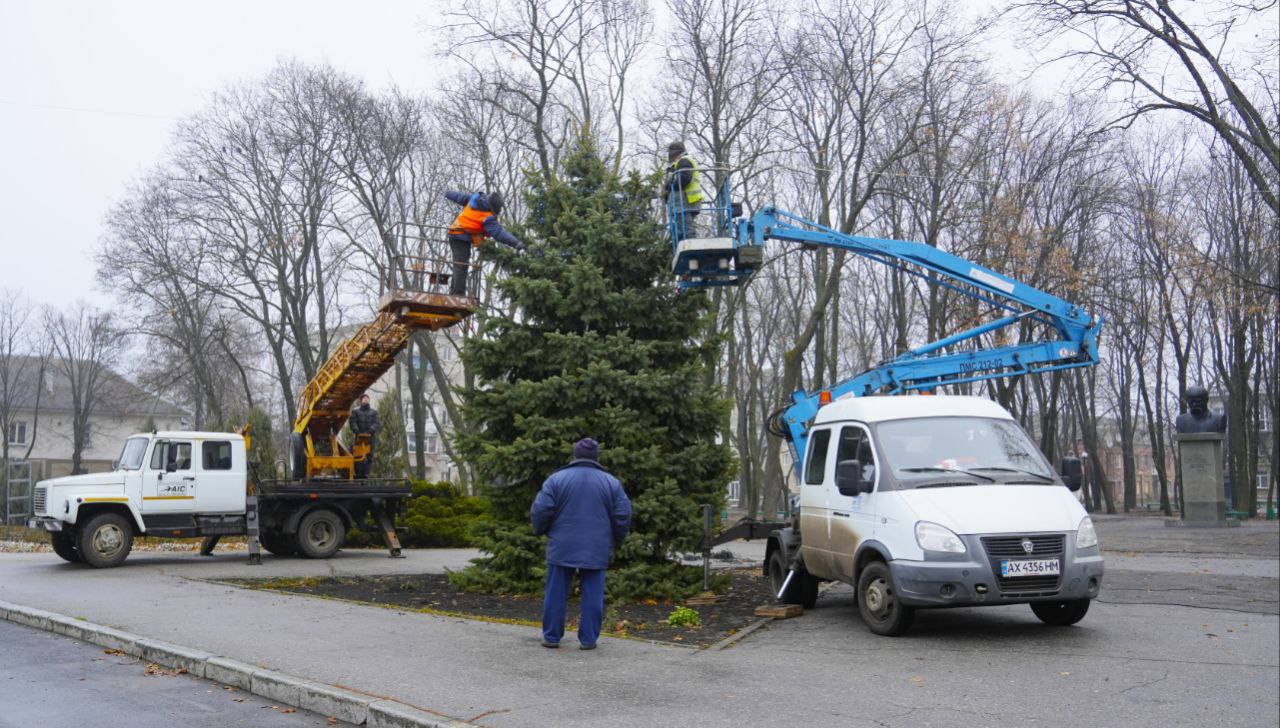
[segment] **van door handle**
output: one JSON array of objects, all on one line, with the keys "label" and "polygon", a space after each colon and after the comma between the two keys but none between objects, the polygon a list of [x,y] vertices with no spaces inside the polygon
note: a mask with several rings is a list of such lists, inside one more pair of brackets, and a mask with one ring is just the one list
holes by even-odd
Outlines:
[{"label": "van door handle", "polygon": [[838,517],[847,518],[851,517],[850,514],[836,511],[832,511],[833,515]]},{"label": "van door handle", "polygon": [[188,482],[194,482],[196,477],[192,476],[186,476],[188,477],[183,477],[183,481]]}]

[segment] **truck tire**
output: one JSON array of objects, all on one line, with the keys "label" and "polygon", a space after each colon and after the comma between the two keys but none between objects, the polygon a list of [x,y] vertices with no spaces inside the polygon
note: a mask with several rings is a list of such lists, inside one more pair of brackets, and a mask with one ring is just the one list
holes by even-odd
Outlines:
[{"label": "truck tire", "polygon": [[77,553],[84,562],[95,568],[108,568],[117,566],[125,560],[131,551],[133,536],[133,527],[124,516],[113,512],[106,512],[94,516],[79,529],[76,544]]},{"label": "truck tire", "polygon": [[1032,602],[1030,606],[1035,615],[1045,624],[1055,626],[1068,626],[1076,624],[1083,619],[1089,609],[1090,599],[1071,600],[1050,602]]},{"label": "truck tire", "polygon": [[296,536],[296,544],[299,553],[306,558],[325,559],[332,557],[342,545],[345,535],[345,529],[341,518],[331,510],[321,508],[309,512],[301,519]]},{"label": "truck tire", "polygon": [[914,619],[915,612],[914,608],[901,604],[897,597],[890,570],[883,561],[875,561],[868,564],[861,573],[858,580],[857,599],[859,611],[864,622],[873,633],[884,636],[894,636],[901,635],[909,629]]},{"label": "truck tire", "polygon": [[259,538],[259,542],[263,549],[276,556],[281,557],[297,556],[297,549],[293,539],[286,534],[266,531],[260,531]]},{"label": "truck tire", "polygon": [[[799,604],[805,609],[813,609],[816,604],[819,581],[805,570],[802,565],[797,570],[780,601],[787,604]],[[770,579],[771,591],[776,598],[784,583],[789,570],[782,554],[781,550],[775,550],[769,560],[768,571]]]},{"label": "truck tire", "polygon": [[303,434],[294,432],[290,436],[291,470],[293,479],[300,480],[305,479],[307,474],[306,467],[306,440]]},{"label": "truck tire", "polygon": [[72,563],[81,563],[82,560],[76,548],[75,541],[75,533],[63,530],[50,533],[51,544],[54,551],[57,555],[66,561]]}]

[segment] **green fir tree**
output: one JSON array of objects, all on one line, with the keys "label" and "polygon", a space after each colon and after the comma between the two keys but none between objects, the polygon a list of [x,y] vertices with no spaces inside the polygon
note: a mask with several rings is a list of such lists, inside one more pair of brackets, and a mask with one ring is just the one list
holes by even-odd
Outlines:
[{"label": "green fir tree", "polygon": [[467,394],[463,409],[471,434],[461,437],[460,449],[487,485],[494,520],[478,525],[474,541],[489,554],[452,578],[461,588],[506,593],[539,593],[545,573],[545,539],[532,534],[528,510],[544,479],[570,459],[573,442],[590,435],[603,443],[601,463],[620,479],[633,504],[633,532],[615,552],[608,583],[610,599],[679,598],[700,587],[700,570],[674,563],[673,554],[696,550],[701,539],[699,504],[720,505],[732,468],[731,452],[715,438],[728,404],[717,391],[705,386],[705,362],[716,358],[720,342],[703,339],[709,309],[705,295],[678,295],[669,276],[671,248],[651,214],[654,182],[634,174],[624,178],[609,173],[589,142],[582,142],[551,182],[530,174],[526,194],[530,216],[521,232],[536,243],[526,255],[497,249],[491,258],[505,274],[497,287],[512,306],[481,321],[481,335],[470,340],[464,355],[481,384]]},{"label": "green fir tree", "polygon": [[376,478],[404,478],[407,470],[406,447],[406,435],[399,390],[394,387],[381,397],[376,408],[379,416],[380,428],[377,434],[370,472],[370,476]]}]

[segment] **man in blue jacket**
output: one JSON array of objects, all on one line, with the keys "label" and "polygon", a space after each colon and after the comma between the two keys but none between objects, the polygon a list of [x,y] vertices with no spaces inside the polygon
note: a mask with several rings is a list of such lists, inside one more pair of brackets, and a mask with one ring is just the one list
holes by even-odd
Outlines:
[{"label": "man in blue jacket", "polygon": [[543,647],[557,648],[563,635],[568,594],[575,570],[579,573],[581,588],[581,608],[578,635],[581,650],[595,649],[603,621],[605,571],[609,563],[611,550],[625,538],[630,528],[631,504],[619,481],[599,464],[599,443],[587,437],[574,444],[572,460],[545,481],[531,508],[531,520],[535,535],[549,534],[543,622]]},{"label": "man in blue jacket", "polygon": [[500,224],[497,217],[503,209],[503,199],[499,192],[483,193],[467,193],[450,190],[445,193],[446,198],[463,208],[449,229],[448,236],[453,264],[453,272],[450,288],[450,295],[465,296],[472,248],[479,246],[485,237],[523,252],[527,247]]}]

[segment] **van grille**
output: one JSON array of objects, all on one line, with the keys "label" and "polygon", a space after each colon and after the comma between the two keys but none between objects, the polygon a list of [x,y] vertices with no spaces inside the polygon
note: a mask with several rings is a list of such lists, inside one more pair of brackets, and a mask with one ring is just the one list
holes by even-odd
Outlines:
[{"label": "van grille", "polygon": [[[1000,561],[1006,559],[1059,559],[1060,571],[1065,569],[1065,535],[1061,534],[1041,535],[983,537],[982,541],[1003,597],[1051,596],[1060,590],[1061,575],[1001,578]],[[1022,545],[1024,539],[1031,540],[1033,548],[1029,555]]]},{"label": "van grille", "polygon": [[34,514],[40,515],[46,513],[47,501],[47,487],[37,487],[34,494],[33,507]]}]

